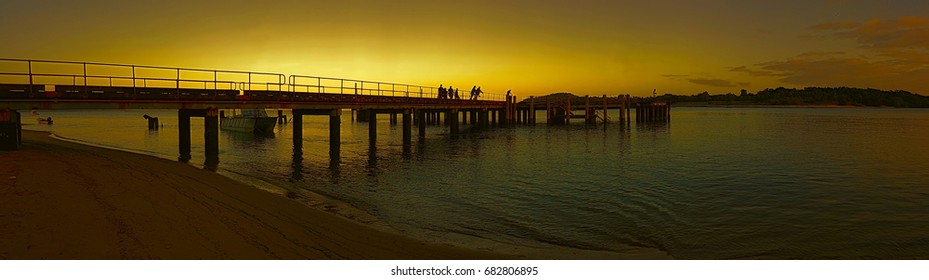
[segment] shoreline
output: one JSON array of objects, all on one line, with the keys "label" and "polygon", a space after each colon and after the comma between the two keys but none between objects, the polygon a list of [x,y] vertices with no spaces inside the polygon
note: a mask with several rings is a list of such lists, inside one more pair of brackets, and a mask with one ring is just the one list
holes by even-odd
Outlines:
[{"label": "shoreline", "polygon": [[[252,180],[234,179],[243,175],[228,171],[215,173],[157,156],[84,143],[78,140],[56,137],[47,132],[24,131],[24,147],[19,151],[0,153],[0,157],[5,158],[12,154],[13,160],[4,160],[14,175],[1,174],[0,180],[7,179],[0,190],[0,206],[0,213],[10,213],[0,217],[0,233],[14,237],[0,243],[0,259],[201,259],[479,259],[670,259],[669,255],[652,248],[631,248],[628,252],[594,251],[570,248],[547,248],[527,247],[486,240],[471,242],[443,242],[444,240],[422,240],[404,235],[378,219],[337,199],[303,189],[292,190],[265,181],[258,185]],[[278,227],[343,231],[347,228],[353,228],[353,234],[345,238],[366,241],[359,244],[339,242],[338,248],[326,248],[334,254],[313,255],[308,252],[286,256],[273,252],[253,253],[245,255],[223,254],[205,254],[201,251],[176,250],[154,254],[135,255],[122,253],[125,248],[124,239],[96,240],[110,254],[65,252],[50,255],[48,251],[36,252],[32,239],[26,236],[41,235],[40,239],[68,240],[61,233],[74,231],[66,228],[41,230],[56,232],[60,234],[44,234],[30,231],[43,224],[51,224],[48,217],[30,221],[36,210],[17,203],[26,189],[43,187],[35,182],[25,183],[24,166],[42,166],[34,157],[42,158],[57,154],[54,158],[91,168],[103,162],[132,162],[160,172],[185,174],[168,184],[175,189],[184,189],[185,194],[194,186],[208,187],[212,193],[201,193],[201,197],[186,197],[195,200],[213,200],[224,203],[231,199],[244,203],[246,207],[223,207],[238,213],[223,213],[233,216],[232,221],[247,223],[256,216],[249,214],[258,209],[273,208],[288,217],[282,221],[270,216],[272,231],[282,232]],[[91,183],[83,184],[63,184],[65,188],[94,190],[104,188],[106,193],[129,193],[118,186]],[[148,197],[135,197],[131,195],[111,204],[123,204],[127,208],[135,208],[127,200],[151,204],[149,210],[171,205],[160,205]],[[148,191],[159,187],[166,176],[149,173],[148,182],[134,187]],[[149,215],[147,220],[141,221],[120,219],[115,224],[133,227],[139,223],[155,222],[162,228],[174,222],[170,220],[153,221]],[[216,252],[228,250],[244,250],[245,244],[231,244],[210,249]],[[291,244],[280,249],[290,251],[306,251],[306,246]],[[80,217],[93,224],[107,228],[97,217]],[[316,217],[321,215],[329,219],[302,219],[295,221],[293,216]],[[216,230],[190,225],[196,233]],[[293,243],[305,243],[304,238],[292,238],[282,236]],[[103,180],[96,175],[80,174],[81,178],[92,177],[90,181]],[[331,240],[309,238],[311,242],[329,244]],[[49,176],[44,179],[62,183],[64,178]],[[156,246],[162,242],[175,243],[179,240],[162,240],[147,245]],[[18,224],[31,224],[33,228],[9,228]],[[393,245],[371,244],[369,240],[379,240]],[[72,152],[80,154],[93,154],[74,158],[67,156]],[[68,201],[47,202],[66,205],[77,203]],[[234,230],[238,234],[256,235],[249,231]],[[68,247],[75,244],[66,242],[53,247]],[[11,243],[21,243],[25,237],[26,249]],[[27,199],[34,202],[48,197],[32,197]],[[207,209],[207,214],[216,214],[217,209]],[[123,172],[134,173],[138,169],[128,168]],[[95,206],[87,200],[80,206]],[[132,181],[133,177],[114,180]],[[117,233],[127,230],[116,226]],[[112,223],[111,215],[102,215]],[[3,233],[25,230],[17,234]],[[384,247],[390,247],[389,253],[383,251]],[[101,167],[115,167],[112,163]],[[112,174],[95,174],[106,177]],[[112,251],[121,251],[115,256]]]},{"label": "shoreline", "polygon": [[719,108],[820,108],[827,109],[836,108],[840,109],[857,108],[889,109],[897,108],[895,107],[879,107],[865,106],[843,105],[780,105],[758,104],[696,104],[682,103],[684,104],[676,103],[678,104],[672,103],[672,107],[696,107]]},{"label": "shoreline", "polygon": [[0,152],[0,233],[0,259],[510,259],[519,257],[437,244],[430,244],[404,236],[381,231],[299,203],[220,175],[185,164],[151,156],[78,144],[51,138],[47,132],[23,131],[24,141],[20,151]]}]

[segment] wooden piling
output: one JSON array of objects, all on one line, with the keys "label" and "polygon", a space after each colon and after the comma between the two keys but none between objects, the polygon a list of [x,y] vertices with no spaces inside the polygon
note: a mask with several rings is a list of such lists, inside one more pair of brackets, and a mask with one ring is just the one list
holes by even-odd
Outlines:
[{"label": "wooden piling", "polygon": [[605,95],[602,96],[603,106],[603,122],[606,123],[608,122],[608,116],[607,112],[608,108],[607,103],[607,96]]},{"label": "wooden piling", "polygon": [[188,162],[191,157],[191,147],[190,124],[190,109],[178,109],[178,137],[179,155],[178,160],[182,162]]},{"label": "wooden piling", "polygon": [[303,116],[302,111],[296,109],[292,111],[292,135],[293,145],[294,151],[302,151],[302,138],[303,126],[302,122]]},{"label": "wooden piling", "polygon": [[[334,109],[330,111],[329,118],[329,135],[330,157],[330,161],[338,162],[340,155],[341,133],[341,109]],[[406,121],[407,119],[403,119]],[[403,136],[407,136],[406,134]]]},{"label": "wooden piling", "polygon": [[590,105],[590,97],[589,95],[585,95],[585,124],[591,124],[591,120],[593,119],[592,113]]},{"label": "wooden piling", "polygon": [[448,114],[450,126],[450,131],[448,132],[452,135],[457,135],[459,132],[459,122],[458,118],[460,115],[458,110],[456,109],[452,109]]},{"label": "wooden piling", "polygon": [[421,110],[417,110],[417,123],[419,132],[419,136],[420,138],[424,138],[425,137],[426,129],[426,121],[425,112]]},{"label": "wooden piling", "polygon": [[369,128],[369,144],[373,146],[376,142],[377,136],[377,114],[374,110],[369,110],[368,118]]},{"label": "wooden piling", "polygon": [[534,96],[530,96],[529,99],[530,99],[529,106],[529,124],[531,125],[535,125],[536,123],[536,113],[534,103]]},{"label": "wooden piling", "polygon": [[565,98],[568,99],[568,105],[569,106],[565,107],[565,124],[571,124],[571,97],[569,96]]},{"label": "wooden piling", "polygon": [[549,99],[549,97],[546,97],[546,123],[549,125],[553,124],[552,123],[552,117],[551,102]]},{"label": "wooden piling", "polygon": [[402,129],[403,147],[411,147],[412,131],[412,110],[408,109],[403,111],[402,116],[403,123],[402,124]]}]

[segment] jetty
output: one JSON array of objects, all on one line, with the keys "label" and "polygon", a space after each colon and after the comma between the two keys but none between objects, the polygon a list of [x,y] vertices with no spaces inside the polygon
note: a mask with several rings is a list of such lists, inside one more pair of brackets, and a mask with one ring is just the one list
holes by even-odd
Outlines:
[{"label": "jetty", "polygon": [[[388,115],[392,125],[402,122],[403,149],[408,150],[412,142],[412,127],[415,122],[420,137],[425,137],[427,127],[431,125],[446,125],[453,136],[459,134],[461,124],[483,127],[536,123],[536,110],[546,110],[549,123],[569,123],[571,119],[584,119],[586,123],[605,122],[610,120],[606,110],[620,108],[619,122],[631,121],[629,113],[633,105],[637,108],[637,121],[666,121],[670,119],[670,104],[634,104],[628,94],[609,99],[604,95],[600,104],[591,104],[589,95],[586,103],[580,104],[569,99],[549,99],[538,101],[532,97],[517,103],[517,96],[487,93],[474,100],[439,98],[438,87],[410,84],[264,72],[185,68],[104,63],[21,59],[0,59],[0,150],[16,150],[21,143],[21,110],[94,109],[173,109],[178,111],[178,159],[186,163],[191,157],[191,117],[204,118],[205,166],[215,166],[219,160],[219,119],[224,110],[259,109],[277,109],[279,123],[284,123],[283,110],[291,110],[294,151],[300,151],[303,143],[303,116],[314,115],[329,116],[330,158],[339,159],[342,111],[351,112],[351,119],[369,123],[369,141],[375,144],[378,115]],[[148,118],[150,130],[159,127],[157,118]]]}]

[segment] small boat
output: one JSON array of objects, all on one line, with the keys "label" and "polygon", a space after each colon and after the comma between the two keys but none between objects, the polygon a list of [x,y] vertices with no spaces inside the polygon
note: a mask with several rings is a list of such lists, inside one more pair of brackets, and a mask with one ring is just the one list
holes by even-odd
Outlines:
[{"label": "small boat", "polygon": [[220,118],[220,128],[224,130],[262,134],[272,133],[277,121],[277,117],[269,116],[265,110],[259,109],[246,109],[240,111],[232,116]]},{"label": "small boat", "polygon": [[41,124],[46,124],[50,125],[53,124],[53,121],[51,117],[46,117],[48,118],[37,118],[38,123]]}]

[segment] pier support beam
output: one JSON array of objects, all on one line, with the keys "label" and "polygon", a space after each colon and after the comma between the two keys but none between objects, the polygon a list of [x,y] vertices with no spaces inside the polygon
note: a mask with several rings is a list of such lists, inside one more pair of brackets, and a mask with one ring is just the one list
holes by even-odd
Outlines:
[{"label": "pier support beam", "polygon": [[486,109],[484,109],[478,112],[478,119],[479,127],[483,129],[487,129],[489,126],[489,115],[488,117],[489,111]]},{"label": "pier support beam", "polygon": [[0,150],[18,150],[22,143],[21,114],[14,110],[0,109]]},{"label": "pier support beam", "polygon": [[417,124],[419,132],[419,137],[421,138],[425,138],[426,130],[426,116],[425,118],[426,113],[425,112],[421,110],[416,110],[417,116]]},{"label": "pier support beam", "polygon": [[330,161],[337,163],[340,157],[341,127],[341,109],[332,109],[329,114],[329,130]]},{"label": "pier support beam", "polygon": [[529,114],[528,118],[529,118],[528,122],[531,126],[536,124],[536,118],[535,103],[534,96],[530,96],[529,99],[529,110],[528,114]]},{"label": "pier support beam", "polygon": [[219,110],[214,108],[208,109],[178,109],[178,137],[179,155],[178,160],[182,162],[188,162],[191,158],[191,142],[190,117],[204,117],[204,135],[205,161],[204,165],[209,169],[213,170],[217,167],[219,160],[218,156],[219,152]]},{"label": "pier support beam", "polygon": [[370,110],[357,110],[357,121],[360,122],[365,122],[369,121],[369,117],[370,117],[372,111]]},{"label": "pier support beam", "polygon": [[189,161],[191,157],[191,146],[190,125],[191,109],[178,109],[178,139],[179,155],[178,160],[185,163]]},{"label": "pier support beam", "polygon": [[296,154],[297,150],[302,152],[302,140],[303,124],[302,126],[303,112],[300,110],[294,109],[292,113],[292,119],[291,117],[293,136],[293,148]]},{"label": "pier support beam", "polygon": [[450,135],[457,135],[459,132],[459,122],[458,118],[459,116],[459,112],[457,109],[453,109],[449,112],[450,120]]},{"label": "pier support beam", "polygon": [[412,146],[412,140],[411,142],[412,136],[412,110],[404,110],[402,115],[403,127],[402,125],[403,130],[402,134],[403,138],[403,145],[406,149]]},{"label": "pier support beam", "polygon": [[608,113],[607,96],[605,95],[602,96],[603,106],[603,122],[604,124],[608,122]]},{"label": "pier support beam", "polygon": [[508,96],[506,97],[505,106],[503,112],[503,114],[500,119],[500,122],[501,126],[507,125],[509,124],[510,110],[510,102],[512,98],[512,96]]},{"label": "pier support beam", "polygon": [[292,113],[293,143],[294,155],[298,154],[302,155],[303,131],[303,126],[302,121],[304,115],[329,116],[329,132],[330,164],[337,166],[340,157],[341,135],[341,109],[293,109]]},{"label": "pier support beam", "polygon": [[548,98],[550,97],[546,97],[546,122],[548,125],[552,125],[553,113],[551,101]]},{"label": "pier support beam", "polygon": [[204,123],[205,161],[204,166],[208,169],[216,171],[219,161],[219,126],[218,109],[212,108],[204,111]]},{"label": "pier support beam", "polygon": [[377,137],[377,114],[376,112],[372,110],[368,110],[369,133],[369,143],[371,146],[375,146]]}]

